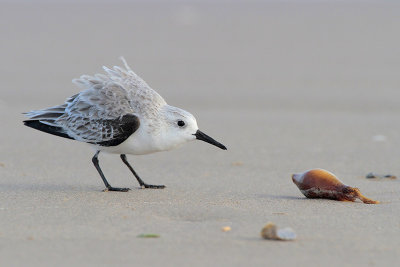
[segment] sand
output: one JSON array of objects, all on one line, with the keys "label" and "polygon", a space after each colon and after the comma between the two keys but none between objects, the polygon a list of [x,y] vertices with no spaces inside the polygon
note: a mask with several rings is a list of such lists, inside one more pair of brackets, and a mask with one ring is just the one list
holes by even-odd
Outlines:
[{"label": "sand", "polygon": [[[369,180],[364,177],[369,172],[400,175],[399,98],[400,39],[398,34],[400,4],[372,2],[365,3],[283,3],[219,4],[183,3],[145,4],[141,3],[99,4],[0,4],[1,63],[0,68],[0,108],[1,118],[0,145],[0,266],[317,266],[395,266],[400,260],[400,180]],[[79,90],[69,82],[80,75],[101,72],[101,65],[117,65],[122,54],[133,68],[171,104],[187,109],[196,116],[201,130],[225,144],[229,151],[223,151],[202,142],[193,142],[174,151],[139,157],[129,156],[129,160],[146,182],[167,185],[165,190],[142,190],[117,155],[100,154],[100,163],[112,186],[132,187],[129,193],[101,192],[104,186],[91,162],[93,150],[87,145],[38,132],[23,126],[21,112],[59,104]],[[359,188],[366,196],[382,201],[380,205],[306,199],[291,181],[291,174],[313,168],[324,168],[334,173],[346,184]],[[292,242],[267,241],[260,238],[260,230],[268,221],[295,229],[298,239]],[[136,237],[145,233],[159,234],[159,238],[146,239]],[[232,231],[222,232],[223,226],[230,226]]]}]

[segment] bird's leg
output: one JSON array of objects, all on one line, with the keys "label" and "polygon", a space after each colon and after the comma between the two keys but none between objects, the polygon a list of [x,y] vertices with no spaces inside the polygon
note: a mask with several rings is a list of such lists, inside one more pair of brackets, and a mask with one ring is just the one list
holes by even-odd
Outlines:
[{"label": "bird's leg", "polygon": [[142,188],[162,189],[165,188],[165,185],[152,185],[144,183],[144,182],[137,174],[131,166],[127,160],[127,158],[125,154],[121,154],[120,156],[122,160],[127,166],[136,178]]},{"label": "bird's leg", "polygon": [[106,179],[99,165],[98,154],[99,156],[100,151],[97,151],[94,156],[93,155],[92,161],[94,165],[101,177],[106,187],[106,189],[102,191],[111,191],[126,192],[130,190],[129,188],[116,188],[111,186]]}]

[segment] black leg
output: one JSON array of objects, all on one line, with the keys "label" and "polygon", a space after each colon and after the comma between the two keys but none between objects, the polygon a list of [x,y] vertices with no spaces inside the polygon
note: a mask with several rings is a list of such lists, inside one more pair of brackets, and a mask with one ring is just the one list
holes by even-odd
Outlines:
[{"label": "black leg", "polygon": [[165,188],[165,185],[151,185],[144,183],[144,182],[137,174],[131,166],[127,160],[127,158],[125,154],[121,154],[120,156],[122,160],[127,166],[136,178],[142,188],[162,189]]},{"label": "black leg", "polygon": [[92,161],[94,165],[101,177],[106,187],[106,189],[102,191],[111,191],[126,192],[130,190],[129,188],[115,188],[110,185],[106,179],[99,165],[98,154],[99,156],[100,151],[97,151],[94,156],[93,155]]}]

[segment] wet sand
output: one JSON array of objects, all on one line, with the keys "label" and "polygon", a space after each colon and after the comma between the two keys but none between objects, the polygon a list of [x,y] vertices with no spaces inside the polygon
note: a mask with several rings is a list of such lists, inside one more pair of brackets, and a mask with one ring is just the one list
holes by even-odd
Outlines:
[{"label": "wet sand", "polygon": [[[231,266],[393,266],[400,261],[400,180],[369,180],[364,177],[369,172],[400,175],[399,101],[400,97],[400,39],[398,34],[400,5],[372,3],[324,3],[180,4],[0,4],[0,32],[2,40],[0,55],[0,106],[2,130],[0,134],[0,266],[7,266]],[[168,103],[188,110],[196,116],[200,129],[227,146],[229,151],[223,151],[202,142],[193,142],[171,152],[128,158],[145,182],[166,185],[165,190],[142,190],[117,155],[100,155],[100,163],[112,186],[132,187],[129,193],[102,192],[103,184],[91,162],[93,150],[87,145],[38,132],[23,126],[21,112],[59,104],[78,91],[70,81],[80,75],[101,72],[101,65],[118,65],[120,55],[125,56],[132,68],[166,99]],[[334,173],[346,184],[359,188],[366,196],[382,201],[380,205],[306,199],[291,181],[291,174],[313,168],[324,168]],[[294,228],[299,238],[294,242],[261,241],[259,231],[268,221]],[[160,238],[150,239],[136,238],[141,233],[159,233]],[[231,232],[221,232],[222,226],[231,226]]]}]

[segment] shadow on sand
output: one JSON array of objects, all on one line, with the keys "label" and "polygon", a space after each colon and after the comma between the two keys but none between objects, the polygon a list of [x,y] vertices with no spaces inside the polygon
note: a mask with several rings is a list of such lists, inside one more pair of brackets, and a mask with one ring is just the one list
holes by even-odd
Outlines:
[{"label": "shadow on sand", "polygon": [[280,195],[274,195],[262,194],[258,194],[255,196],[259,198],[274,199],[278,199],[295,200],[307,200],[307,198],[299,196],[299,197],[294,196]]},{"label": "shadow on sand", "polygon": [[55,191],[64,192],[101,192],[104,188],[100,186],[82,185],[57,184],[42,184],[38,183],[32,184],[20,184],[0,183],[0,192],[19,192],[23,191],[25,192],[30,191],[35,192],[33,191],[38,191],[57,192]]}]

